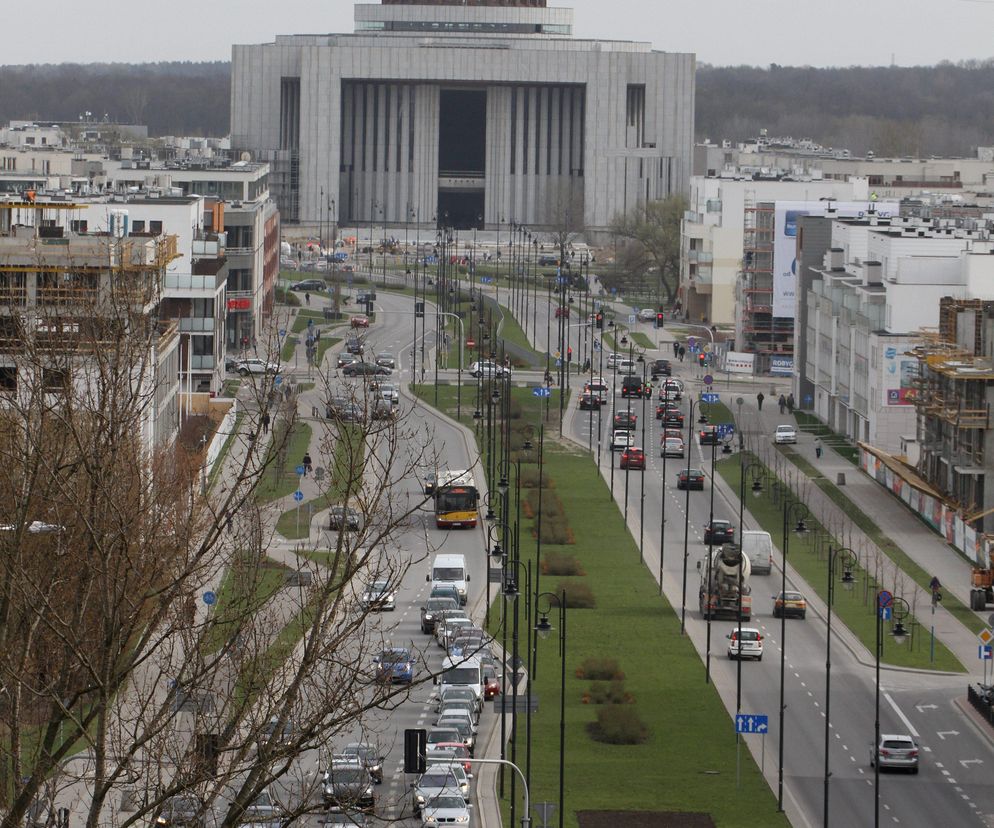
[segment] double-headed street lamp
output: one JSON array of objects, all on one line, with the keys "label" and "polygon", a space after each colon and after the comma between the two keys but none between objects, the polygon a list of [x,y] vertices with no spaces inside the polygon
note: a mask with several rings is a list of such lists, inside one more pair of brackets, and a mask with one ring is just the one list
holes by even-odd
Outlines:
[{"label": "double-headed street lamp", "polygon": [[[516,543],[514,557],[505,561],[502,583],[502,591],[505,602],[509,600],[514,604],[512,643],[512,707],[511,762],[517,765],[516,754],[518,711],[517,713],[519,654],[519,604],[518,599],[521,593],[518,585],[521,571],[525,573],[526,628],[531,629],[531,606],[530,597],[532,592],[531,569],[531,560],[526,563],[520,560]],[[530,722],[531,678],[529,677],[527,688],[527,697],[529,709],[527,729],[526,753],[528,758],[527,771],[527,778],[530,783]],[[512,825],[515,821],[516,797],[516,779],[512,774],[510,796],[510,819]],[[502,741],[505,735],[506,695],[502,694]],[[506,674],[506,651],[503,661]]]},{"label": "double-headed street lamp", "polygon": [[[739,540],[741,548],[743,541],[745,485],[747,477],[751,478],[751,490],[754,497],[758,497],[762,492],[762,479],[765,475],[766,471],[762,463],[755,461],[745,462],[744,441],[741,430],[739,436],[740,477],[739,496]],[[742,641],[742,619],[743,567],[744,561],[740,559],[737,610],[738,640]],[[741,713],[742,677],[742,659],[737,659],[736,694],[736,714]]]},{"label": "double-headed street lamp", "polygon": [[[559,614],[559,653],[561,661],[561,669],[559,745],[559,828],[563,828],[565,808],[564,795],[565,761],[565,699],[566,677],[566,623],[567,595],[565,589],[560,593],[543,592],[536,596],[536,612],[540,617],[535,626],[535,633],[544,639],[550,635],[553,629],[548,617],[554,605],[558,606]],[[548,606],[543,610],[541,602],[545,598]],[[537,661],[537,648],[533,660]]]},{"label": "double-headed street lamp", "polygon": [[896,644],[902,645],[910,635],[902,622],[910,615],[910,607],[906,599],[881,589],[877,594],[875,602],[876,620],[875,683],[875,717],[874,728],[875,736],[873,748],[874,784],[874,828],[879,828],[880,820],[880,790],[879,786],[880,752],[880,667],[883,650],[883,622],[888,615],[892,617],[894,622],[891,634]]},{"label": "double-headed street lamp", "polygon": [[780,686],[778,778],[778,812],[783,812],[784,756],[785,734],[784,730],[786,706],[785,702],[786,630],[786,614],[784,607],[786,592],[786,572],[789,547],[789,526],[796,521],[795,531],[800,534],[807,531],[804,520],[811,515],[806,505],[801,501],[792,499],[786,492],[783,499],[782,548],[783,555],[782,564],[781,609],[780,614],[781,625],[780,657]]},{"label": "double-headed street lamp", "polygon": [[831,772],[829,755],[830,745],[830,699],[832,620],[836,574],[841,560],[842,571],[841,580],[844,590],[851,591],[855,584],[853,571],[858,565],[858,557],[854,551],[847,547],[833,548],[830,544],[828,552],[827,628],[826,651],[826,670],[825,703],[823,804],[823,828],[829,828],[829,789]]}]

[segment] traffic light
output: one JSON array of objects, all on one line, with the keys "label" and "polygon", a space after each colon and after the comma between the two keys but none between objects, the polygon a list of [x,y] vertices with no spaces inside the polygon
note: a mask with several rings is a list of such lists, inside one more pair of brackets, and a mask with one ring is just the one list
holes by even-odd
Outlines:
[{"label": "traffic light", "polygon": [[596,328],[602,330],[603,328],[603,313],[597,313],[595,318],[595,322]]},{"label": "traffic light", "polygon": [[427,733],[426,729],[404,729],[404,773],[421,774],[426,771]]},{"label": "traffic light", "polygon": [[665,315],[662,311],[656,313],[656,328],[660,329],[664,327]]},{"label": "traffic light", "polygon": [[702,353],[698,353],[698,362],[701,367],[705,366],[706,360],[706,354]]}]

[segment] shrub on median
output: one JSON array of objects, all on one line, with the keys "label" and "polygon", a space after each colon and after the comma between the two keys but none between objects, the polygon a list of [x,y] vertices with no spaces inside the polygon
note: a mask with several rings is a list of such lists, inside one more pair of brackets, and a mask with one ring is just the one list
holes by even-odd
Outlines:
[{"label": "shrub on median", "polygon": [[608,704],[598,710],[597,721],[589,723],[587,727],[589,735],[596,741],[611,744],[641,744],[648,740],[649,734],[648,728],[638,715],[635,709],[631,705]]}]

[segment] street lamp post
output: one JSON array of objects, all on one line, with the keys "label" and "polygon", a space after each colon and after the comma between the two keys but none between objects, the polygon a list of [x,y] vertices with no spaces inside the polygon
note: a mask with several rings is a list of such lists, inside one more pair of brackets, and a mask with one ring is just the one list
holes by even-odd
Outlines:
[{"label": "street lamp post", "polygon": [[[780,616],[781,626],[780,657],[780,683],[778,773],[778,812],[783,812],[784,758],[785,733],[784,728],[786,707],[785,703],[786,629],[786,614],[781,607]],[[793,499],[785,492],[783,502],[783,520],[782,529],[783,547],[781,601],[785,600],[786,586],[786,573],[789,543],[788,525],[795,520],[797,521],[795,532],[802,533],[807,531],[803,520],[811,514],[804,503]]]},{"label": "street lamp post", "polygon": [[[565,808],[564,795],[565,761],[565,699],[566,677],[566,623],[567,595],[564,589],[561,594],[545,592],[536,597],[536,614],[541,615],[535,627],[536,634],[543,638],[547,638],[553,629],[549,621],[548,616],[554,602],[558,605],[560,626],[559,633],[559,653],[561,661],[560,721],[559,732],[560,737],[559,752],[559,828],[563,828]],[[549,606],[543,611],[539,609],[541,598],[546,598]]]},{"label": "street lamp post", "polygon": [[828,572],[826,661],[824,752],[823,809],[823,828],[829,827],[830,760],[829,756],[830,746],[830,700],[832,617],[832,611],[834,599],[835,577],[838,561],[842,561],[843,573],[841,578],[844,589],[851,590],[855,583],[853,571],[858,565],[858,558],[855,552],[847,547],[833,548],[830,544],[828,552]]},{"label": "street lamp post", "polygon": [[883,650],[883,627],[884,615],[889,611],[895,621],[891,634],[896,644],[903,644],[908,635],[903,623],[904,619],[910,614],[910,607],[906,600],[899,596],[883,591],[877,593],[876,602],[875,700],[874,743],[872,750],[874,773],[874,828],[879,828],[880,820],[879,753],[881,736],[880,731],[880,667]]},{"label": "street lamp post", "polygon": [[682,577],[681,608],[681,635],[685,634],[686,602],[687,574],[689,554],[688,544],[689,540],[690,488],[690,465],[692,453],[690,447],[693,442],[693,434],[695,401],[692,397],[690,401],[688,423],[688,435],[686,443],[687,467],[687,479],[685,483],[686,498],[685,507],[685,524]]},{"label": "street lamp post", "polygon": [[[744,514],[745,482],[748,475],[752,480],[751,490],[754,496],[759,496],[762,491],[761,479],[765,472],[763,465],[755,461],[745,462],[744,443],[742,432],[740,430],[739,437],[740,477],[739,496],[739,518],[738,525],[740,549],[742,545],[742,534],[744,527]],[[738,641],[742,641],[742,620],[743,560],[740,560],[737,608]],[[737,658],[736,695],[736,714],[741,713],[742,665],[742,660]],[[740,740],[737,734],[737,742]]]}]

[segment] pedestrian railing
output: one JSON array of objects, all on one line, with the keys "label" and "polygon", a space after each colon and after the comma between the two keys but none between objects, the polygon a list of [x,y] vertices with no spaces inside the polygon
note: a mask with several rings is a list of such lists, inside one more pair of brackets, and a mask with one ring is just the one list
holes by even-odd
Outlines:
[{"label": "pedestrian railing", "polygon": [[984,718],[993,728],[994,726],[994,707],[988,699],[987,693],[979,691],[974,685],[968,685],[968,701]]}]

